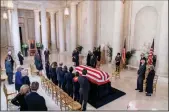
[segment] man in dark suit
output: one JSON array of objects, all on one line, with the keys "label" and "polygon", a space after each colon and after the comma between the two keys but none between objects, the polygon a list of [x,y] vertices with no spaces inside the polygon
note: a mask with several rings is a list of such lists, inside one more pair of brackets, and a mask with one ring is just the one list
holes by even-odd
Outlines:
[{"label": "man in dark suit", "polygon": [[83,69],[82,74],[83,75],[78,77],[78,81],[80,85],[79,93],[80,95],[80,103],[82,106],[82,111],[85,111],[86,109],[88,98],[88,94],[90,89],[90,85],[88,80],[86,76],[87,72],[87,70],[85,69]]},{"label": "man in dark suit", "polygon": [[137,74],[138,72],[137,84],[137,88],[134,90],[139,90],[139,92],[143,92],[143,82],[145,78],[146,66],[145,61],[143,58],[141,61],[141,66],[140,66],[138,71]]},{"label": "man in dark suit", "polygon": [[49,61],[49,57],[50,53],[48,49],[46,48],[44,52],[45,58],[45,62],[48,61]]},{"label": "man in dark suit", "polygon": [[69,70],[69,72],[65,74],[64,78],[65,84],[66,93],[70,96],[73,97],[73,72],[72,74],[73,70],[73,67],[70,67]]},{"label": "man in dark suit", "polygon": [[91,56],[91,60],[90,61],[91,67],[96,68],[97,60],[96,56],[93,54]]},{"label": "man in dark suit", "polygon": [[37,82],[32,82],[31,87],[31,91],[25,98],[28,108],[28,111],[47,111],[46,102],[45,104],[45,99],[37,93],[37,91],[39,87],[39,83]]}]

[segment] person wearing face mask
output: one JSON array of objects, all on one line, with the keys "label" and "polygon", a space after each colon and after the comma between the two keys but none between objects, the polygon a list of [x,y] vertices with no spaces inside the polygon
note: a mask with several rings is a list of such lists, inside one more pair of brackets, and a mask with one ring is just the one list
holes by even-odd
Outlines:
[{"label": "person wearing face mask", "polygon": [[146,63],[146,59],[144,53],[141,54],[140,64],[139,66],[141,66],[142,62],[141,61],[144,60],[145,60],[145,65]]},{"label": "person wearing face mask", "polygon": [[145,78],[146,66],[145,61],[143,58],[141,61],[141,64],[137,73],[138,74],[137,83],[137,88],[134,90],[139,90],[139,92],[143,92],[143,82]]},{"label": "person wearing face mask", "polygon": [[14,84],[13,79],[13,67],[12,66],[11,59],[8,55],[5,60],[5,65],[6,73],[8,77],[8,84]]},{"label": "person wearing face mask", "polygon": [[10,51],[8,51],[8,55],[7,55],[9,58],[12,65],[12,69],[14,66],[14,60],[12,56],[12,52]]},{"label": "person wearing face mask", "polygon": [[116,63],[116,72],[120,72],[120,64],[121,58],[120,53],[117,53],[117,55],[115,59]]}]

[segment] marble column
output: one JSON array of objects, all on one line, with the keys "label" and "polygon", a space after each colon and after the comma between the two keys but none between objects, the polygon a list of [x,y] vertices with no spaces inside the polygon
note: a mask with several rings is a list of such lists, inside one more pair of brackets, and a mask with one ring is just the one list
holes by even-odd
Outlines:
[{"label": "marble column", "polygon": [[8,38],[9,36],[8,41],[8,45],[11,46],[13,45],[12,38],[12,10],[10,8],[8,11],[8,26],[9,30],[9,34]]},{"label": "marble column", "polygon": [[59,48],[59,20],[58,16],[59,18],[58,13],[56,13],[56,43],[57,41],[56,45],[57,47],[55,48]]},{"label": "marble column", "polygon": [[157,71],[156,75],[167,77],[168,77],[168,1],[164,1],[162,12],[161,18],[160,29],[159,43],[157,43],[158,45],[157,63]]},{"label": "marble column", "polygon": [[42,43],[44,47],[45,48],[43,49],[48,48],[48,44],[47,31],[47,27],[46,18],[47,20],[46,15],[46,9],[43,3],[41,6],[41,26],[42,30],[41,28],[42,32]]},{"label": "marble column", "polygon": [[20,50],[21,52],[21,45],[20,38],[19,29],[18,14],[17,5],[18,4],[14,3],[14,7],[12,11],[12,37],[14,48],[14,53],[16,57],[17,55],[17,54]]},{"label": "marble column", "polygon": [[77,16],[76,13],[76,3],[72,3],[70,7],[70,12],[71,10],[70,17],[70,34],[71,48],[71,52],[76,48],[77,36],[77,31],[76,33],[77,29],[77,25],[76,21],[77,23],[76,16]]},{"label": "marble column", "polygon": [[50,24],[51,28],[51,42],[52,50],[56,50],[56,41],[57,43],[56,39],[55,28],[55,22],[54,18],[55,20],[54,16],[55,12],[50,12],[50,16],[51,20],[50,19],[51,26]]},{"label": "marble column", "polygon": [[113,33],[113,44],[112,49],[113,47],[113,53],[112,60],[114,60],[116,55],[117,55],[118,52],[121,53],[121,49],[123,45],[122,42],[122,34],[123,30],[122,32],[123,24],[123,17],[124,5],[122,1],[120,1],[116,0],[115,2],[114,0],[114,29],[112,29]]},{"label": "marble column", "polygon": [[89,50],[93,50],[95,43],[95,39],[94,41],[95,37],[95,16],[94,15],[96,14],[94,13],[95,11],[94,12],[95,8],[94,4],[95,6],[95,1],[93,0],[91,1],[86,1],[87,3],[87,29],[86,27],[87,31],[87,38],[86,38],[88,43],[87,43],[86,47],[85,45],[87,52]]},{"label": "marble column", "polygon": [[65,51],[64,38],[64,29],[63,16],[63,11],[61,10],[59,10],[59,14],[58,12],[59,16],[59,19],[58,17],[59,21],[59,46],[60,52],[64,52]]},{"label": "marble column", "polygon": [[35,26],[35,37],[36,43],[40,43],[41,42],[40,35],[40,26],[39,13],[41,11],[37,10],[34,10]]}]

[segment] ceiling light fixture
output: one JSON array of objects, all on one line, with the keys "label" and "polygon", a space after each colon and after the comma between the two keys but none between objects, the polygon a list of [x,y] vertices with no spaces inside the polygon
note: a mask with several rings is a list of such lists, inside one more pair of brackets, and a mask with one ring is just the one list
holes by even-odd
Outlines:
[{"label": "ceiling light fixture", "polygon": [[67,0],[66,1],[66,6],[64,11],[64,15],[67,16],[69,15],[69,10],[67,6]]},{"label": "ceiling light fixture", "polygon": [[5,11],[3,14],[3,19],[7,19],[8,17],[7,18],[7,13]]},{"label": "ceiling light fixture", "polygon": [[4,20],[8,19],[7,14],[7,10],[5,5],[5,1],[3,1],[4,11],[3,16],[2,14],[3,18],[4,19],[6,19]]}]

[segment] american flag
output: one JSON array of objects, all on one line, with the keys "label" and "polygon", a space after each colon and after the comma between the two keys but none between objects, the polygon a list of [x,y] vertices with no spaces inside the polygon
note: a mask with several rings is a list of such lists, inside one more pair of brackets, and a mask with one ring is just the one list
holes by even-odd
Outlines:
[{"label": "american flag", "polygon": [[122,59],[124,65],[126,61],[126,39],[124,42],[124,45],[122,53]]},{"label": "american flag", "polygon": [[154,40],[153,38],[153,43],[152,43],[148,57],[148,62],[147,60],[148,65],[152,65],[153,63],[153,59],[154,47]]}]

